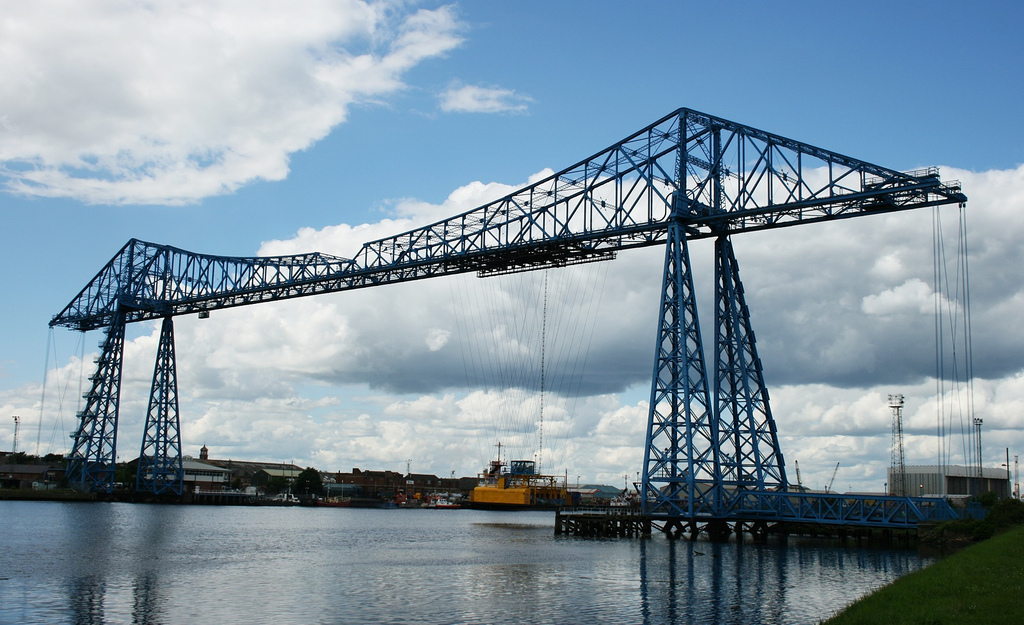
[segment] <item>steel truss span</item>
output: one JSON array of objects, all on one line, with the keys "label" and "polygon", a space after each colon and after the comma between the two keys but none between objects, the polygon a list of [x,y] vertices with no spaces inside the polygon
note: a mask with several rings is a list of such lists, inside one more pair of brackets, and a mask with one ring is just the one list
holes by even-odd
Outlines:
[{"label": "steel truss span", "polygon": [[[877,508],[851,497],[816,498],[813,507],[796,504],[806,498],[789,493],[784,464],[731,241],[733,234],[967,201],[957,182],[941,182],[937,169],[901,172],[683,107],[617,143],[549,177],[476,209],[397,235],[366,243],[349,259],[321,253],[271,257],[233,257],[206,255],[131,239],[49,323],[82,331],[109,328],[105,345],[71,453],[73,476],[85,489],[110,490],[113,476],[106,468],[113,457],[124,324],[197,312],[202,316],[219,309],[468,272],[482,276],[613,259],[619,250],[664,244],[666,250],[642,485],[645,514],[680,520],[802,520],[827,523],[820,510],[871,509],[870,518],[878,517]],[[154,489],[177,481],[173,454],[179,456],[173,338],[168,328],[154,378],[156,416],[150,415],[142,455],[158,469]],[[708,377],[690,269],[689,240],[716,238],[716,288],[714,370]],[[900,510],[934,509],[907,498]]]},{"label": "steel truss span", "polygon": [[613,251],[665,243],[670,221],[681,224],[689,240],[883,212],[967,201],[957,183],[942,183],[936,170],[901,173],[695,111],[681,109],[612,146],[560,172],[481,207],[429,225],[365,244],[351,259],[319,253],[273,257],[229,257],[198,254],[165,245],[130,240],[49,324],[85,330],[110,326],[119,307],[130,322],[471,271],[485,273],[520,268],[536,269],[610,256]]}]

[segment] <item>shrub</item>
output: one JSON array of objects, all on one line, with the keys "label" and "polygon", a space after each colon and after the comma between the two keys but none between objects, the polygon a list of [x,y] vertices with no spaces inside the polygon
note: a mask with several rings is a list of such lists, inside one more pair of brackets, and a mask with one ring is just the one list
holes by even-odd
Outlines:
[{"label": "shrub", "polygon": [[1024,524],[1024,502],[1011,498],[1007,498],[999,501],[992,505],[985,519],[991,522],[995,530],[1000,530],[1017,525]]},{"label": "shrub", "polygon": [[998,495],[992,491],[988,491],[973,498],[985,508],[990,508],[996,504],[999,500]]}]

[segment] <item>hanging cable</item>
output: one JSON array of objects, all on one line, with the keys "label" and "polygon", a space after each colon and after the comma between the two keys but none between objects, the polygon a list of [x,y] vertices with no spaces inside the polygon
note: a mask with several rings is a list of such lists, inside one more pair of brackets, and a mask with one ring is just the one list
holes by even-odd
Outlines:
[{"label": "hanging cable", "polygon": [[945,340],[943,326],[943,298],[944,288],[942,283],[944,276],[942,260],[941,215],[937,206],[932,210],[933,242],[933,283],[935,362],[937,441],[938,461],[940,471],[944,471],[948,461],[945,400],[945,375],[944,354]]},{"label": "hanging cable", "polygon": [[[561,462],[566,458],[565,445],[579,401],[587,361],[593,341],[599,304],[595,293],[602,294],[607,277],[607,266],[602,266],[598,275],[584,268],[574,267],[557,272],[525,272],[502,275],[483,281],[452,283],[451,292],[467,388],[485,389],[491,411],[490,426],[481,428],[491,437],[487,445],[477,441],[481,451],[499,441],[512,459],[537,458],[538,471],[548,464],[543,456],[561,447]],[[559,415],[553,423],[550,418],[555,412]]]},{"label": "hanging cable", "polygon": [[[940,470],[945,471],[953,462],[952,446],[949,440],[955,430],[955,420],[959,421],[961,456],[968,467],[980,464],[980,453],[974,444],[968,444],[977,437],[974,421],[973,343],[970,317],[969,272],[966,215],[964,207],[960,206],[958,215],[956,255],[953,261],[947,258],[944,229],[939,208],[933,209],[933,267],[935,320],[934,325],[936,357],[936,429],[938,462]],[[951,281],[950,272],[951,263],[953,276]]]},{"label": "hanging cable", "polygon": [[538,436],[539,442],[538,446],[537,467],[537,472],[541,474],[541,470],[543,463],[543,434],[544,418],[545,396],[545,375],[546,371],[545,367],[548,301],[548,270],[543,270],[543,293],[542,314],[541,337],[540,378],[540,400],[538,432]]},{"label": "hanging cable", "polygon": [[54,338],[54,330],[51,326],[48,331],[46,348],[45,349],[44,366],[39,411],[39,417],[37,427],[37,435],[35,447],[35,456],[40,456],[41,435],[44,412],[45,396],[49,366],[49,361],[50,351]]},{"label": "hanging cable", "polygon": [[[971,327],[970,291],[969,286],[969,270],[966,213],[964,204],[959,204],[959,235],[958,250],[963,279],[963,305],[964,341],[967,388],[968,417],[971,423],[975,423],[973,361],[973,343]],[[978,468],[982,467],[981,448],[981,435],[980,426],[977,430],[978,457],[976,460]],[[979,469],[979,478],[982,477]]]}]

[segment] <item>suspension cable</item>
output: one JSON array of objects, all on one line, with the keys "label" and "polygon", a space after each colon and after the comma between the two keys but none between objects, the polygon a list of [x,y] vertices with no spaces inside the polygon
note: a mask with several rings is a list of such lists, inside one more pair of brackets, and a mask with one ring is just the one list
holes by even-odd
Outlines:
[{"label": "suspension cable", "polygon": [[47,382],[47,376],[49,369],[49,361],[50,351],[54,338],[54,328],[50,327],[48,333],[44,361],[44,368],[39,409],[39,417],[37,427],[37,435],[35,447],[35,455],[38,457],[40,453],[41,433],[43,420],[45,399],[45,394]]}]

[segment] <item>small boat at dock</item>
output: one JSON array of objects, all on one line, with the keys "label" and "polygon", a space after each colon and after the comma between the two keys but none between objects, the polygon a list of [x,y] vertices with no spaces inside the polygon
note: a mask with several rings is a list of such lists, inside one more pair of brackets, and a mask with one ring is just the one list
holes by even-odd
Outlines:
[{"label": "small boat at dock", "polygon": [[426,506],[427,508],[440,509],[459,509],[462,507],[460,503],[454,502],[443,496],[431,497]]}]

